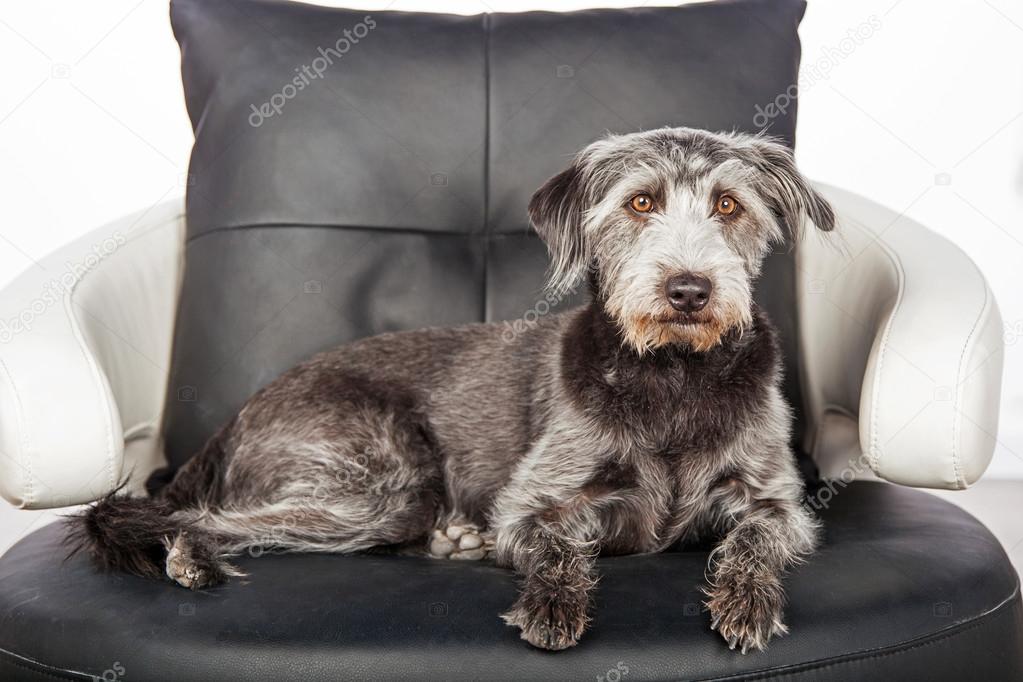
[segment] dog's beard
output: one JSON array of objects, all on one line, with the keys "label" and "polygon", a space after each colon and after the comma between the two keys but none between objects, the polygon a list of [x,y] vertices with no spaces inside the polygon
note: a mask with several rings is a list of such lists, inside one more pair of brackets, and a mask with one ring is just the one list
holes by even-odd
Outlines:
[{"label": "dog's beard", "polygon": [[641,354],[670,345],[684,345],[697,352],[706,352],[717,346],[728,332],[735,330],[740,332],[751,324],[751,311],[747,308],[728,308],[686,316],[673,313],[635,314],[619,322],[624,342]]}]

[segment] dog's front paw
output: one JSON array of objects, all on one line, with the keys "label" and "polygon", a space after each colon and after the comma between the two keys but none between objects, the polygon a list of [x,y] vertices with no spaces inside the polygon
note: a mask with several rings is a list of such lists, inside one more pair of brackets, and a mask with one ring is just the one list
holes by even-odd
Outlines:
[{"label": "dog's front paw", "polygon": [[716,577],[714,585],[707,589],[708,600],[706,604],[711,614],[711,628],[718,631],[728,644],[730,649],[738,649],[745,655],[750,649],[763,650],[772,636],[787,634],[787,628],[782,621],[785,594],[777,577],[743,573],[739,575],[720,574]]},{"label": "dog's front paw", "polygon": [[588,613],[589,601],[585,593],[574,593],[570,590],[561,590],[540,586],[532,588],[527,585],[512,608],[501,616],[506,623],[521,628],[521,638],[539,648],[550,650],[561,650],[574,646],[582,635],[589,621]]}]

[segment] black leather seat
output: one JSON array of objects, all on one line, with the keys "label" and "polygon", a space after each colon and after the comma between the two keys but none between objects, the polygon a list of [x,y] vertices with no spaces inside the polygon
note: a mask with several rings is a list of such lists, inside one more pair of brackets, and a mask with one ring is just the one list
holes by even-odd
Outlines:
[{"label": "black leather seat", "polygon": [[581,645],[571,650],[553,654],[532,649],[496,617],[515,597],[514,575],[491,565],[401,557],[347,557],[328,555],[280,555],[241,559],[249,580],[194,594],[172,584],[98,573],[80,556],[60,564],[62,529],[55,524],[26,537],[0,560],[0,674],[3,679],[91,679],[89,675],[131,680],[354,679],[649,680],[757,678],[813,680],[1023,680],[1022,616],[1018,578],[997,540],[977,521],[956,507],[926,493],[882,483],[860,482],[840,491],[825,511],[826,542],[814,559],[793,573],[789,581],[788,636],[775,640],[765,652],[740,655],[728,650],[709,626],[709,616],[700,606],[706,552],[688,551],[602,560],[596,621]]}]

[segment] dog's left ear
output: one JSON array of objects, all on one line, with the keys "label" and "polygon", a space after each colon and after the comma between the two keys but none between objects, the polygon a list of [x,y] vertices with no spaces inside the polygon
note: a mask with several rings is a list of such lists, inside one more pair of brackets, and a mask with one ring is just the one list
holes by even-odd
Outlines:
[{"label": "dog's left ear", "polygon": [[786,145],[765,139],[755,138],[752,143],[757,166],[765,180],[765,192],[775,212],[793,238],[799,238],[807,219],[821,231],[829,232],[835,228],[835,215],[831,204],[817,192],[797,169],[792,151]]},{"label": "dog's left ear", "polygon": [[528,214],[533,227],[546,244],[551,260],[547,286],[550,291],[563,293],[570,289],[586,270],[590,259],[583,229],[583,214],[586,206],[584,178],[580,160],[576,160],[569,168],[546,181],[533,195],[528,205]]}]

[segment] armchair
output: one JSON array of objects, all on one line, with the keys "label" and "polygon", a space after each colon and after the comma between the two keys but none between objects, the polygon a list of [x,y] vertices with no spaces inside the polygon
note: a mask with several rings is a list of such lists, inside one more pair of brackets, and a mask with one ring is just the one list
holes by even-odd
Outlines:
[{"label": "armchair", "polygon": [[[826,541],[818,556],[791,577],[790,636],[775,641],[766,653],[741,657],[725,649],[705,624],[698,591],[706,555],[701,551],[605,560],[600,618],[583,646],[555,657],[527,649],[493,617],[514,592],[511,576],[495,568],[367,557],[269,556],[242,560],[252,580],[199,594],[126,576],[97,574],[81,556],[64,563],[59,523],[34,532],[0,558],[0,668],[6,679],[88,679],[121,664],[130,679],[228,679],[256,675],[329,679],[341,669],[372,677],[565,679],[626,665],[632,679],[691,679],[752,674],[814,680],[893,676],[909,679],[1009,679],[1023,675],[1023,618],[1016,575],[999,544],[982,525],[957,508],[925,493],[862,478],[941,488],[960,488],[979,478],[991,454],[999,392],[1001,339],[997,308],[983,278],[964,253],[926,228],[849,192],[820,185],[839,213],[847,249],[806,241],[799,248],[799,300],[809,448],[827,480],[808,499],[825,520]],[[183,204],[175,200],[95,230],[49,257],[0,292],[3,320],[14,320],[61,267],[88,257],[94,245],[120,232],[125,242],[90,268],[63,297],[0,347],[1,493],[13,505],[38,509],[87,502],[113,489],[120,475],[131,474],[134,488],[161,462],[159,433],[183,250]]]},{"label": "armchair", "polygon": [[[172,23],[182,48],[186,100],[196,134],[187,206],[177,199],[91,232],[29,270],[0,292],[0,496],[22,508],[43,509],[88,502],[113,490],[125,476],[136,495],[155,468],[179,466],[246,396],[301,358],[329,345],[392,329],[543,314],[537,292],[547,258],[524,222],[527,195],[586,142],[608,129],[686,125],[714,129],[748,129],[755,103],[771,101],[798,77],[800,0],[736,0],[671,8],[459,16],[390,12],[356,12],[269,0],[247,3],[173,0]],[[267,554],[236,559],[248,578],[196,593],[166,582],[99,572],[80,554],[66,560],[65,529],[56,523],[26,536],[0,558],[0,675],[5,679],[576,679],[998,679],[1023,679],[1023,611],[1017,575],[997,540],[974,517],[916,487],[963,488],[979,478],[990,459],[997,426],[1002,341],[997,307],[981,273],[958,248],[915,222],[842,189],[820,185],[839,213],[838,240],[807,239],[770,257],[755,294],[780,328],[787,373],[786,392],[797,416],[794,455],[812,457],[823,480],[811,477],[807,502],[822,518],[825,540],[811,559],[787,576],[789,633],[763,651],[739,656],[711,630],[701,591],[709,548],[685,547],[659,554],[601,559],[596,619],[581,645],[557,654],[532,649],[496,617],[516,595],[513,575],[492,565],[408,557]],[[282,93],[303,62],[327,52],[334,62],[291,98]],[[794,142],[794,106],[773,122],[772,134]],[[359,44],[341,53],[341,28],[361,25]],[[393,201],[362,202],[366,188],[388,187]],[[256,124],[245,119],[261,101],[278,101]]]}]

